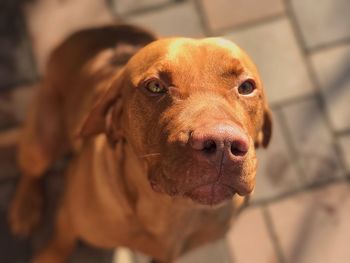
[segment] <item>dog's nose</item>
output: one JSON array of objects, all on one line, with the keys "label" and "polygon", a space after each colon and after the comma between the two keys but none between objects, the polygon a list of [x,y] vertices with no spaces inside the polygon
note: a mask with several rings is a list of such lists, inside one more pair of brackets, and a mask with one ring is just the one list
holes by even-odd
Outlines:
[{"label": "dog's nose", "polygon": [[190,137],[189,142],[192,148],[199,154],[209,159],[216,159],[219,157],[225,157],[229,160],[236,160],[245,156],[249,149],[249,140],[246,134],[238,127],[233,125],[223,124],[216,124],[218,125],[200,127],[196,129],[191,133]]}]

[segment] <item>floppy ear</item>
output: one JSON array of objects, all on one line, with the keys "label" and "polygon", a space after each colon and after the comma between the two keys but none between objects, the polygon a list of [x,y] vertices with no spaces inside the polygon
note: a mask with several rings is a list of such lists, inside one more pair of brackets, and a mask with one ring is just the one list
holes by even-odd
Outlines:
[{"label": "floppy ear", "polygon": [[263,123],[262,128],[259,134],[257,144],[256,142],[257,147],[262,146],[265,148],[268,146],[272,135],[272,129],[273,125],[272,114],[266,105],[264,112],[263,119]]},{"label": "floppy ear", "polygon": [[117,140],[117,137],[121,137],[120,120],[119,120],[122,110],[122,97],[123,75],[123,67],[136,52],[144,46],[157,39],[157,37],[150,32],[140,27],[128,25],[119,25],[115,26],[108,26],[97,31],[103,35],[98,36],[94,36],[102,38],[108,36],[114,44],[114,54],[110,60],[110,64],[112,72],[118,72],[116,77],[111,81],[107,90],[95,103],[92,109],[86,116],[78,131],[78,136],[87,137],[102,133],[106,133],[109,139]]},{"label": "floppy ear", "polygon": [[117,130],[114,126],[119,124],[118,120],[116,123],[113,120],[116,118],[120,117],[122,109],[122,101],[121,88],[122,82],[119,75],[117,79],[111,82],[105,93],[99,98],[93,107],[90,111],[86,116],[80,129],[78,135],[82,137],[88,137],[96,135],[102,133],[106,133],[107,135],[111,135],[112,129],[116,131]]}]

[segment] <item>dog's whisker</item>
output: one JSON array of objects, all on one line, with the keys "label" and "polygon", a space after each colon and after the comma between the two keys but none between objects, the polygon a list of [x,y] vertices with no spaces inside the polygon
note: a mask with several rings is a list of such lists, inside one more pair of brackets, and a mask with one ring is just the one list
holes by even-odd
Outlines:
[{"label": "dog's whisker", "polygon": [[157,101],[157,103],[158,103],[164,99],[165,98],[167,97],[165,96],[160,97]]},{"label": "dog's whisker", "polygon": [[142,158],[157,157],[161,155],[160,153],[149,153],[151,154],[147,154],[139,156],[141,158]]}]

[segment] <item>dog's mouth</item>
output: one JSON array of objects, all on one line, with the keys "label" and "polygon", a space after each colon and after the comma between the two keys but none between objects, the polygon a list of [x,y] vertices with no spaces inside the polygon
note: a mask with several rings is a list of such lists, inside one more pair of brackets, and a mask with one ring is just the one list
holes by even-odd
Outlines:
[{"label": "dog's mouth", "polygon": [[155,192],[166,194],[173,197],[180,196],[191,199],[195,203],[202,205],[209,206],[214,206],[222,204],[231,201],[236,194],[243,196],[245,195],[236,190],[233,185],[226,184],[220,180],[214,182],[208,183],[204,183],[200,185],[191,187],[184,187],[188,190],[181,189],[182,187],[179,187],[173,184],[165,184],[168,186],[164,187],[160,183],[150,179],[150,184],[152,188]]},{"label": "dog's mouth", "polygon": [[237,159],[237,161],[230,161],[222,160],[218,162],[213,162],[205,161],[183,155],[175,155],[176,159],[171,155],[169,159],[165,158],[159,163],[155,163],[151,166],[149,166],[148,177],[152,189],[156,192],[165,194],[171,197],[180,197],[191,200],[196,204],[208,206],[216,206],[231,201],[235,195],[245,196],[251,193],[254,187],[256,167],[254,162],[255,158]]},{"label": "dog's mouth", "polygon": [[236,192],[233,187],[218,182],[216,183],[206,184],[195,188],[190,191],[189,191],[184,194],[185,196],[190,198],[195,202],[204,205],[211,205],[209,206],[217,205],[226,201],[232,200],[233,196],[237,193]]}]

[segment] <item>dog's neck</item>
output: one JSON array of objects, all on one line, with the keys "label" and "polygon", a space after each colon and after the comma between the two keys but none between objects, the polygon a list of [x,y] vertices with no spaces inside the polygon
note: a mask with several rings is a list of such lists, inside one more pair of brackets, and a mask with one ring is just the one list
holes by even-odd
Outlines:
[{"label": "dog's neck", "polygon": [[[98,159],[97,163],[101,165],[97,170],[100,172],[91,176],[94,178],[94,185],[101,184],[105,185],[103,192],[98,192],[99,196],[99,200],[104,200],[103,203],[108,203],[106,210],[110,211],[110,207],[113,207],[116,212],[115,216],[116,220],[128,220],[119,223],[131,229],[138,229],[138,234],[150,239],[153,242],[151,247],[162,247],[161,252],[172,258],[176,257],[186,250],[186,244],[178,241],[181,240],[188,240],[189,237],[195,237],[197,232],[206,231],[208,225],[213,226],[219,225],[219,233],[227,228],[227,223],[233,212],[232,207],[237,207],[236,200],[219,207],[209,207],[205,208],[196,204],[192,201],[182,197],[171,197],[165,194],[155,192],[152,188],[148,180],[146,167],[143,162],[137,155],[130,144],[126,142],[118,142],[114,148],[109,145],[105,136],[102,135],[95,139],[93,152]],[[122,207],[124,215],[120,218],[120,210]],[[169,231],[169,229],[181,229],[181,231]],[[219,224],[216,222],[224,222]],[[136,245],[135,249],[139,249]]]},{"label": "dog's neck", "polygon": [[183,198],[174,198],[162,193],[155,192],[152,188],[148,178],[148,175],[146,165],[143,160],[138,157],[133,148],[128,142],[124,141],[121,146],[122,150],[118,150],[118,154],[124,155],[116,158],[122,158],[120,163],[123,167],[123,176],[127,188],[133,203],[133,204],[140,205],[144,202],[150,202],[156,206],[168,206],[172,204],[176,203],[177,206],[182,206],[190,210],[194,208],[188,203],[193,203]]}]

